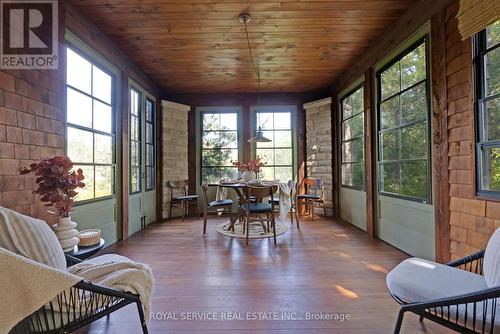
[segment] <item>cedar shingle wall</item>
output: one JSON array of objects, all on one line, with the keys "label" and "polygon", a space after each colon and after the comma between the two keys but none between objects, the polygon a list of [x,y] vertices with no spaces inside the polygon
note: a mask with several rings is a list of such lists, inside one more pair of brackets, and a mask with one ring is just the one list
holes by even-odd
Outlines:
[{"label": "cedar shingle wall", "polygon": [[0,71],[0,205],[11,208],[22,213],[46,219],[50,222],[54,221],[53,217],[47,214],[46,208],[38,202],[32,192],[34,185],[34,177],[30,175],[23,176],[19,175],[19,167],[28,166],[31,162],[41,158],[64,153],[64,85],[61,79],[61,71],[14,70]]},{"label": "cedar shingle wall", "polygon": [[448,97],[448,126],[450,202],[450,235],[451,241],[450,250],[453,259],[466,255],[484,248],[494,229],[500,226],[500,203],[482,200],[475,198],[475,166],[474,147],[475,143],[474,126],[474,104],[472,66],[472,47],[470,39],[461,41],[455,16],[458,10],[458,1],[447,7],[446,32],[447,91]]}]

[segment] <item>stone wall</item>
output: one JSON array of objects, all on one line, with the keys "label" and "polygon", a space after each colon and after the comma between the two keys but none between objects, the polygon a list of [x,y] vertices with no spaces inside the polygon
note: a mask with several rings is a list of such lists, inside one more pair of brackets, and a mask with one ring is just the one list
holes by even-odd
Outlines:
[{"label": "stone wall", "polygon": [[[332,138],[331,107],[332,102],[331,98],[324,99],[304,104],[304,108],[306,116],[306,173],[307,177],[317,178],[321,178],[325,181],[327,214],[330,216],[333,215],[333,182],[332,161],[333,157],[332,152]],[[323,209],[317,209],[318,214],[324,214]]]},{"label": "stone wall", "polygon": [[[162,218],[166,219],[169,218],[170,194],[170,190],[167,186],[168,180],[179,180],[188,179],[188,116],[190,107],[186,105],[167,101],[162,101],[163,123],[163,137],[162,141],[163,159],[163,206]],[[180,216],[180,209],[173,208],[172,217]]]}]

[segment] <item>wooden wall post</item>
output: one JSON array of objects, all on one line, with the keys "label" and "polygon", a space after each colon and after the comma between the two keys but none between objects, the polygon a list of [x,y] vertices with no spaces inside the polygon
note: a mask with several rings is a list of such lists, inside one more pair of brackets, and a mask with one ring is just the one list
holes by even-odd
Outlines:
[{"label": "wooden wall post", "polygon": [[449,205],[450,201],[449,194],[448,149],[448,125],[447,92],[446,53],[446,16],[444,8],[432,17],[431,22],[431,70],[432,76],[431,88],[432,110],[432,164],[434,191],[435,223],[435,246],[436,260],[439,262],[446,262],[450,260],[450,216]]},{"label": "wooden wall post", "polygon": [[375,237],[376,202],[376,194],[377,190],[376,181],[376,168],[375,149],[376,139],[375,141],[376,132],[374,128],[374,117],[376,114],[376,109],[373,105],[372,92],[373,72],[370,68],[365,74],[364,87],[364,101],[365,123],[365,180],[366,202],[366,231],[371,237]]}]

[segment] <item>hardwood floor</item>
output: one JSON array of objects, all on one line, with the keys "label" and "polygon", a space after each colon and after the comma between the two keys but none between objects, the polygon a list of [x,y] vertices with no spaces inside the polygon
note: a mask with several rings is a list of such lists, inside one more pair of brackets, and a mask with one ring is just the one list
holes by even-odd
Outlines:
[{"label": "hardwood floor", "polygon": [[[159,317],[176,316],[178,320],[151,320],[148,327],[152,333],[391,333],[398,308],[386,290],[385,274],[408,255],[379,240],[372,240],[367,234],[348,224],[340,221],[321,219],[311,222],[302,218],[300,230],[288,223],[289,231],[278,238],[278,244],[275,248],[271,240],[251,240],[247,248],[243,239],[232,239],[216,234],[215,225],[222,220],[209,219],[207,235],[202,236],[202,220],[189,219],[184,222],[177,220],[152,225],[145,230],[136,234],[126,241],[108,247],[103,253],[117,253],[151,265],[155,275],[156,285],[152,300],[152,310]],[[109,320],[102,319],[78,333],[141,333],[136,310],[133,305],[113,314]],[[444,328],[426,321],[421,325],[415,316],[405,316],[404,333],[449,333]],[[307,313],[335,313],[349,316],[350,320],[303,320]],[[242,320],[182,320],[188,313],[198,312],[206,316],[241,316]],[[279,320],[251,320],[259,317],[259,312],[271,312],[268,317],[278,316]],[[280,320],[288,315],[298,320]]]}]

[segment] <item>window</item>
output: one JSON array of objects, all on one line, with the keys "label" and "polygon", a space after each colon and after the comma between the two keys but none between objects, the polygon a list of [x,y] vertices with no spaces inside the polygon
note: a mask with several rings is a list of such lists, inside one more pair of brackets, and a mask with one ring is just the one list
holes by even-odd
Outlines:
[{"label": "window", "polygon": [[130,88],[130,194],[141,192],[141,178],[142,166],[141,162],[142,158],[141,150],[142,142],[141,137],[142,133],[141,128],[141,106],[142,96],[140,92],[134,88]]},{"label": "window", "polygon": [[358,189],[364,189],[364,103],[363,86],[357,88],[351,93],[340,101],[342,110],[341,115],[341,174],[342,186],[352,187]]},{"label": "window", "polygon": [[262,176],[267,179],[294,180],[294,155],[292,135],[292,125],[291,127],[292,116],[292,112],[277,112],[259,111],[255,113],[255,119],[256,129],[260,125],[262,128],[264,137],[273,140],[270,142],[256,142],[256,156],[260,156],[266,164],[262,169]]},{"label": "window", "polygon": [[113,93],[114,89],[114,77],[106,70],[72,46],[68,45],[66,49],[67,54],[66,85],[67,103],[66,154],[72,159],[75,168],[81,168],[84,172],[86,187],[80,191],[76,200],[81,201],[106,197],[114,195],[115,153],[115,129],[114,125],[115,105]]},{"label": "window", "polygon": [[476,55],[474,61],[476,72],[476,84],[477,110],[478,114],[477,121],[477,161],[478,193],[500,195],[500,46],[500,21],[497,21],[478,34],[475,39],[475,45]]},{"label": "window", "polygon": [[219,182],[222,178],[237,179],[237,169],[233,167],[231,161],[238,161],[238,114],[234,112],[201,112],[201,179],[202,183],[208,183]]},{"label": "window", "polygon": [[155,102],[149,98],[146,98],[146,190],[149,191],[155,189],[155,149],[154,145],[155,137],[154,126],[155,106]]},{"label": "window", "polygon": [[380,189],[381,193],[428,203],[430,199],[429,132],[429,110],[426,39],[420,41],[377,73],[378,91],[378,149]]}]

